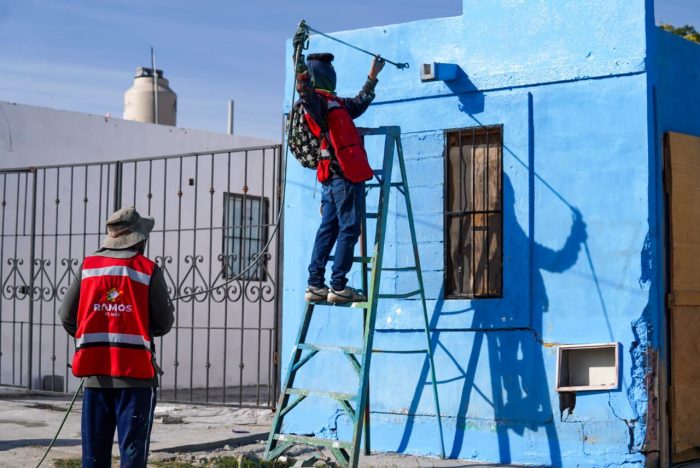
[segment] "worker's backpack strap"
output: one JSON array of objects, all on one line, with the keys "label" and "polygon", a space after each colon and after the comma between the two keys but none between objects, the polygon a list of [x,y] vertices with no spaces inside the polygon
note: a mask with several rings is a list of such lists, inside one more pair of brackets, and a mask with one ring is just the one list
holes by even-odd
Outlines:
[{"label": "worker's backpack strap", "polygon": [[309,128],[307,121],[304,115],[305,111],[301,102],[297,102],[293,107],[287,118],[287,133],[289,138],[288,142],[291,152],[303,167],[311,169],[316,169],[321,158],[321,142],[320,138],[316,137]]}]

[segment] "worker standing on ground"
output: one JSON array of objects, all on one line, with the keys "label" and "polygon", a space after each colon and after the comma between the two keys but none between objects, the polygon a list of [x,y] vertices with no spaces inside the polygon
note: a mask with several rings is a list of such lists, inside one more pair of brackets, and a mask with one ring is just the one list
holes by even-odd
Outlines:
[{"label": "worker standing on ground", "polygon": [[[354,99],[340,98],[335,95],[336,75],[332,62],[335,57],[329,53],[310,54],[306,62],[301,52],[308,38],[308,30],[302,22],[293,39],[296,64],[296,85],[305,113],[305,118],[312,133],[321,140],[321,153],[317,168],[317,179],[322,185],[321,213],[322,219],[315,239],[309,270],[308,286],[304,295],[307,301],[326,301],[334,303],[365,301],[365,295],[347,285],[347,275],[352,266],[355,246],[360,235],[361,221],[365,214],[365,182],[373,177],[361,139],[353,120],[364,113],[374,98],[378,75],[386,63],[378,55],[373,59],[367,80],[359,94]],[[325,268],[334,245],[335,251],[330,288],[325,285]]]},{"label": "worker standing on ground", "polygon": [[146,467],[152,423],[156,401],[159,369],[155,361],[154,337],[161,336],[170,331],[174,320],[174,307],[168,295],[163,272],[154,262],[144,256],[145,246],[154,224],[153,218],[143,217],[132,207],[119,209],[107,220],[107,233],[100,250],[85,258],[75,282],[69,288],[59,312],[65,330],[76,339],[76,350],[72,365],[73,375],[85,378],[81,426],[83,467],[111,467],[111,455],[115,429],[118,434],[121,467]]}]

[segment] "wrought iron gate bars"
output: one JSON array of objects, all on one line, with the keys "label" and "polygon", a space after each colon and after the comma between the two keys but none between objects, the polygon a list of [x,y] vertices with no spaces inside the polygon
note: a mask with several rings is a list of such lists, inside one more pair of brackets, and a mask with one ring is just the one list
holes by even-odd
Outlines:
[{"label": "wrought iron gate bars", "polygon": [[[215,171],[216,162],[226,158],[226,192],[232,192],[232,156],[243,156],[243,198],[248,196],[250,158],[259,164],[260,197],[271,197],[271,219],[277,220],[282,172],[281,145],[271,145],[211,152],[178,154],[128,160],[52,165],[32,168],[0,169],[3,181],[0,228],[0,276],[4,301],[0,301],[0,385],[36,386],[35,362],[40,383],[45,371],[43,355],[50,342],[50,382],[38,385],[49,391],[70,391],[68,365],[64,369],[62,388],[57,388],[56,370],[57,360],[57,309],[78,269],[79,258],[74,258],[74,236],[82,238],[82,257],[89,253],[88,238],[94,238],[98,248],[103,233],[104,221],[110,211],[119,207],[130,175],[133,184],[130,202],[140,206],[139,191],[147,184],[146,211],[150,215],[153,209],[154,167],[162,166],[162,229],[153,231],[162,235],[160,246],[161,254],[154,258],[163,269],[171,294],[176,296],[211,289],[200,296],[182,299],[172,335],[160,340],[159,362],[164,364],[164,342],[175,338],[172,399],[179,400],[180,334],[189,332],[189,401],[195,401],[195,333],[204,329],[206,340],[204,391],[203,402],[212,402],[211,388],[212,356],[219,357],[212,350],[212,333],[223,332],[220,403],[227,404],[229,332],[238,332],[240,337],[237,405],[270,406],[274,404],[278,378],[276,356],[278,345],[280,265],[281,245],[279,234],[274,244],[274,257],[267,251],[261,264],[266,274],[250,281],[242,278],[230,285],[217,287],[224,271],[235,260],[233,255],[218,254],[215,261],[214,233],[224,229],[257,230],[259,238],[271,224],[269,219],[263,220],[263,203],[258,204],[258,226],[248,225],[245,212],[241,225],[232,226],[226,209],[221,227],[215,226],[215,180],[221,171]],[[209,225],[198,225],[199,194],[195,187],[191,229],[183,225],[183,163],[194,161],[194,181],[199,182],[200,164],[209,164]],[[246,344],[254,335],[257,339],[255,354],[255,398],[248,394],[244,403],[244,369],[246,365]],[[173,164],[177,169],[177,228],[169,227],[166,221],[169,207],[167,194],[174,182],[167,177]],[[3,380],[3,325],[12,326],[12,366],[11,383]],[[7,231],[8,182],[12,178],[16,183],[14,233]],[[29,221],[29,274],[24,277],[19,238],[26,237]],[[75,226],[75,197],[83,174],[82,229]],[[223,303],[223,325],[213,325],[212,306]],[[183,232],[192,232],[192,255],[183,255]],[[167,234],[175,234],[177,241],[176,261],[167,249]],[[240,320],[237,326],[230,326],[229,311],[240,302]],[[68,214],[61,212],[61,191],[64,185],[68,186]],[[246,302],[250,303],[258,325],[252,328],[246,321]],[[209,230],[209,248],[203,248],[198,240],[198,233]],[[197,324],[198,306],[207,305],[205,325]],[[189,325],[180,322],[185,302],[190,302]],[[96,210],[89,211],[90,196],[96,187],[98,193]],[[7,258],[6,238],[14,238],[13,258]],[[26,300],[26,319],[18,319],[18,306]],[[266,161],[271,154],[272,171],[268,181]],[[6,300],[11,302],[12,320],[5,319],[7,313]],[[70,354],[70,340],[65,340],[66,365]],[[208,275],[202,268],[207,252],[209,259]],[[60,247],[59,238],[67,239],[67,250]],[[152,237],[147,253],[157,249]],[[175,261],[175,278],[168,267]],[[267,272],[269,264],[274,264],[274,275]],[[263,360],[268,359],[267,372],[263,372]],[[67,219],[67,232],[59,232]],[[142,177],[148,177],[148,183],[139,185]],[[263,327],[264,314],[271,324]],[[67,172],[69,182],[64,182],[62,172]],[[95,232],[88,227],[93,221],[96,227]],[[51,327],[50,336],[45,333],[45,327]],[[146,171],[139,173],[140,166],[147,166]],[[50,321],[46,323],[46,313],[51,313]],[[38,342],[34,337],[35,326],[38,332]],[[272,195],[265,194],[268,184]],[[263,306],[271,302],[271,311]],[[55,219],[48,220],[51,210]],[[59,251],[67,256],[59,259]],[[23,342],[27,327],[27,343]],[[38,360],[33,354],[36,345]],[[238,259],[244,253],[239,248]],[[267,391],[261,396],[261,387]],[[39,184],[41,196],[37,198]]]}]

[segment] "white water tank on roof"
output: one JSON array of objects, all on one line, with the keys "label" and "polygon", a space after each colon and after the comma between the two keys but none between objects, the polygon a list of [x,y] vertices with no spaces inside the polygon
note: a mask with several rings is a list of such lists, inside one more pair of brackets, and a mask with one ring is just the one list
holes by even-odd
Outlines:
[{"label": "white water tank on roof", "polygon": [[154,99],[154,89],[153,68],[139,67],[136,71],[133,85],[125,92],[124,101],[124,119],[142,122],[176,126],[177,95],[169,86],[168,80],[164,78],[162,70],[156,70],[157,76],[157,101],[158,113],[156,122]]}]

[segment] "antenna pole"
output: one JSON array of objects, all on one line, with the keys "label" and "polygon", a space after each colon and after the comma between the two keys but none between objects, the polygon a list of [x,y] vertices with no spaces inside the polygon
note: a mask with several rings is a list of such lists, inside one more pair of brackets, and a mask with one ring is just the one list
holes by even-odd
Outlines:
[{"label": "antenna pole", "polygon": [[158,79],[156,66],[156,62],[154,49],[151,45],[150,51],[151,49],[151,61],[153,76],[154,110],[154,123],[159,125],[158,100]]},{"label": "antenna pole", "polygon": [[229,100],[228,103],[228,115],[227,128],[227,132],[229,135],[233,135],[234,131],[234,100]]}]

